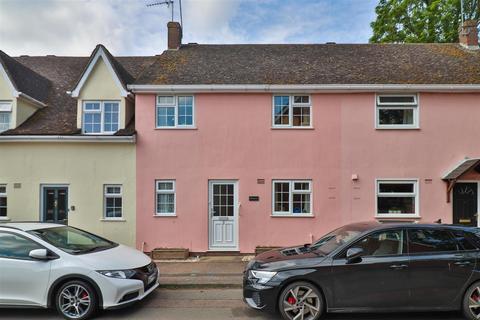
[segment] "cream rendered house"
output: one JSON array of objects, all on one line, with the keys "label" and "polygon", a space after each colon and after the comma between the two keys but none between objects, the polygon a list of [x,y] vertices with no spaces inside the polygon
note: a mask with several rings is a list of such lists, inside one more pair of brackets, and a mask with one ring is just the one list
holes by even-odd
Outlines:
[{"label": "cream rendered house", "polygon": [[146,66],[153,62],[154,57],[113,57],[104,46],[98,45],[90,57],[60,57],[52,56],[34,57],[24,56],[13,58],[0,51],[0,220],[15,221],[53,221],[81,228],[127,245],[135,245],[135,212],[136,208],[134,98],[126,86],[134,80]]}]

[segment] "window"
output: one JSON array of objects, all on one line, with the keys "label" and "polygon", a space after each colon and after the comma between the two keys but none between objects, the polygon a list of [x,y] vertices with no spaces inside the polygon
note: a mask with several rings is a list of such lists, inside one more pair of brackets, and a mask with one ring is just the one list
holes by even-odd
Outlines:
[{"label": "window", "polygon": [[312,211],[311,198],[312,194],[311,185],[311,181],[273,181],[273,215],[284,215],[291,216],[312,215]]},{"label": "window", "polygon": [[175,215],[175,181],[171,180],[157,180],[156,183],[156,215]]},{"label": "window", "polygon": [[359,248],[363,249],[364,253],[362,256],[379,256],[402,255],[405,251],[406,242],[404,238],[404,232],[401,230],[386,230],[371,234],[361,240],[357,243],[351,247]]},{"label": "window", "polygon": [[462,251],[475,250],[477,250],[476,246],[475,246],[473,241],[471,241],[471,238],[476,236],[473,234],[467,234],[469,233],[462,231],[464,230],[450,230],[458,244],[460,244],[461,248]]},{"label": "window", "polygon": [[104,185],[104,204],[105,208],[104,217],[106,219],[122,219],[122,185]]},{"label": "window", "polygon": [[29,256],[30,251],[37,249],[44,249],[40,245],[31,240],[12,233],[0,232],[0,258],[21,259],[31,259]]},{"label": "window", "polygon": [[7,196],[6,185],[0,185],[0,218],[5,217],[7,217]]},{"label": "window", "polygon": [[11,115],[12,107],[12,103],[8,101],[0,101],[0,132],[6,131],[6,130],[10,129]]},{"label": "window", "polygon": [[456,241],[450,234],[447,230],[426,229],[408,229],[409,254],[422,253],[445,252],[458,250]]},{"label": "window", "polygon": [[310,96],[306,95],[296,95],[292,96],[284,95],[273,96],[273,127],[311,127],[311,109]]},{"label": "window", "polygon": [[91,101],[83,103],[83,132],[86,134],[94,134],[115,133],[119,128],[119,102],[111,101]]},{"label": "window", "polygon": [[416,95],[378,95],[376,103],[376,127],[382,129],[407,129],[418,128],[418,104]]},{"label": "window", "polygon": [[193,96],[157,96],[156,109],[156,128],[186,128],[194,126],[194,102]]},{"label": "window", "polygon": [[416,180],[381,180],[377,182],[377,209],[376,211],[377,217],[387,217],[391,216],[396,217],[400,217],[419,216],[418,209],[418,185]]}]

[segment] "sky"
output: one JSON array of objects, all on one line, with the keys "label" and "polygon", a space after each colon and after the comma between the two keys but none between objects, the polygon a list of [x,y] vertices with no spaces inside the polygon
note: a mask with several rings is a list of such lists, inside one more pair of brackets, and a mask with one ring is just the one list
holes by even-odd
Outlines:
[{"label": "sky", "polygon": [[[144,55],[161,54],[166,48],[167,22],[171,20],[171,9],[164,6],[146,7],[157,0],[0,0],[0,49],[12,56],[23,55],[55,55],[82,56],[89,55],[97,43],[103,43],[115,56]],[[184,43],[194,42],[207,44],[256,43],[323,43],[327,42],[348,43],[366,43],[371,35],[370,22],[375,19],[374,9],[379,0],[182,0]],[[179,20],[179,0],[174,0],[175,20]]]}]

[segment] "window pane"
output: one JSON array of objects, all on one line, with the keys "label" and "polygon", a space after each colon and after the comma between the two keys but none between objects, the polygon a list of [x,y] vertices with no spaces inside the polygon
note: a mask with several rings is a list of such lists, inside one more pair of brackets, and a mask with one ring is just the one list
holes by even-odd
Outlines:
[{"label": "window pane", "polygon": [[296,214],[307,214],[311,213],[310,206],[310,194],[293,194],[293,213]]},{"label": "window pane", "polygon": [[0,216],[6,217],[7,215],[7,197],[5,196],[0,196]]},{"label": "window pane", "polygon": [[414,191],[414,184],[412,183],[380,183],[379,186],[379,192],[382,193],[413,193]]},{"label": "window pane", "polygon": [[158,182],[157,185],[157,189],[160,190],[169,190],[169,191],[173,190],[173,182]]},{"label": "window pane", "polygon": [[85,102],[84,109],[87,110],[94,110],[92,111],[100,110],[100,103],[98,102],[87,102],[86,104]]},{"label": "window pane", "polygon": [[415,197],[378,197],[378,214],[415,214]]},{"label": "window pane", "polygon": [[465,231],[457,230],[452,230],[451,232],[457,242],[457,243],[461,245],[461,250],[475,250],[476,248],[468,238],[467,238],[465,233],[463,232]]},{"label": "window pane", "polygon": [[157,102],[158,104],[169,105],[173,105],[175,104],[174,100],[174,96],[158,96],[157,98]]},{"label": "window pane", "polygon": [[193,97],[191,96],[179,96],[178,99],[178,111],[179,115],[178,121],[178,125],[192,125],[193,123]]},{"label": "window pane", "polygon": [[10,128],[10,112],[0,112],[0,132],[7,130]]},{"label": "window pane", "polygon": [[309,96],[294,96],[294,103],[302,103],[306,104],[309,103]]},{"label": "window pane", "polygon": [[411,125],[415,123],[413,119],[414,115],[413,109],[379,109],[379,125]]},{"label": "window pane", "polygon": [[101,113],[94,112],[96,113],[85,113],[84,116],[84,132],[87,133],[100,133],[101,131]]},{"label": "window pane", "polygon": [[107,189],[106,193],[109,194],[120,194],[121,192],[121,187],[112,186],[110,187],[105,188]]},{"label": "window pane", "polygon": [[289,188],[290,184],[287,182],[276,182],[274,184],[275,196],[275,200],[274,211],[279,212],[288,212],[290,211],[289,204]]},{"label": "window pane", "polygon": [[380,96],[379,98],[379,102],[382,103],[400,103],[398,104],[407,103],[414,103],[415,101],[415,97],[413,96]]},{"label": "window pane", "polygon": [[404,251],[404,233],[400,230],[388,230],[375,233],[365,238],[359,242],[353,245],[352,247],[362,248],[364,251],[364,256],[378,256],[397,255],[401,255]]},{"label": "window pane", "polygon": [[171,126],[175,126],[175,107],[158,107],[157,110],[157,126],[160,127]]},{"label": "window pane", "polygon": [[438,252],[453,251],[457,251],[457,245],[454,239],[450,235],[447,231],[442,230],[426,229],[416,229],[410,230],[409,228],[408,232],[409,244],[409,252],[412,253]]},{"label": "window pane", "polygon": [[6,194],[6,186],[4,185],[0,185],[0,194]]},{"label": "window pane", "polygon": [[274,99],[274,124],[277,125],[289,125],[289,96],[275,96]]},{"label": "window pane", "polygon": [[310,107],[293,107],[293,126],[310,126]]},{"label": "window pane", "polygon": [[174,213],[174,203],[175,195],[173,194],[157,194],[157,213]]},{"label": "window pane", "polygon": [[117,103],[105,103],[104,106],[104,131],[107,132],[114,132],[118,131],[119,108],[119,104]]},{"label": "window pane", "polygon": [[7,233],[0,233],[0,257],[12,258],[25,259],[30,259],[29,254],[31,250],[37,249],[41,249],[41,246],[32,241],[16,235]]}]

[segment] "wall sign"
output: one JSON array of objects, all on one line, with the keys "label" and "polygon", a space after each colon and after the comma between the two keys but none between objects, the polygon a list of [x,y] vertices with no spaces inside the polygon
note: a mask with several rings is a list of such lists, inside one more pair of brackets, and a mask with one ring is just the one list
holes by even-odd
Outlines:
[{"label": "wall sign", "polygon": [[249,196],[249,201],[259,201],[259,196]]}]

